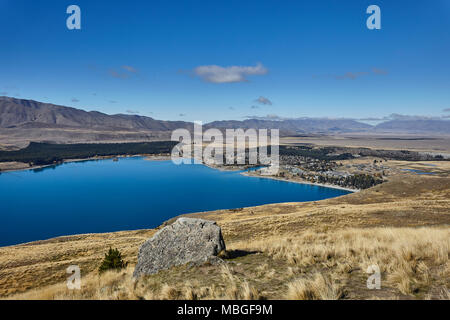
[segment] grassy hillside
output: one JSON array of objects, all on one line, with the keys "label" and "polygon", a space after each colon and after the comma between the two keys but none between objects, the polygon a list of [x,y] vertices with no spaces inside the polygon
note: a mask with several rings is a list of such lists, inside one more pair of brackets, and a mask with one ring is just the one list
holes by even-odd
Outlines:
[{"label": "grassy hillside", "polygon": [[[177,267],[134,282],[131,277],[139,246],[156,230],[127,231],[114,233],[71,236],[16,246],[0,248],[0,295],[4,298],[75,299],[218,299],[229,298],[238,299],[255,298],[275,299],[411,299],[418,298],[449,299],[450,277],[450,177],[439,177],[404,175],[392,179],[388,182],[361,192],[319,202],[276,204],[233,210],[223,210],[189,215],[217,221],[222,228],[228,251],[224,257],[226,262],[223,266]],[[111,272],[100,275],[96,271],[105,253],[110,246],[119,248],[130,263],[130,268],[119,273]],[[82,272],[82,291],[67,291],[64,281],[67,277],[64,269],[78,263]],[[366,289],[367,266],[378,263],[382,273],[382,290]]]}]

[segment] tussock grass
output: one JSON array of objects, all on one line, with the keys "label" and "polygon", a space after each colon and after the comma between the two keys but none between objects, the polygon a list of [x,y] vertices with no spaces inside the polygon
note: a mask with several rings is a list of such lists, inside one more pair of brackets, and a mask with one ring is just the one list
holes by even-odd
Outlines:
[{"label": "tussock grass", "polygon": [[[284,259],[297,268],[290,267],[289,272],[293,275],[297,274],[299,269],[309,269],[323,270],[342,279],[348,278],[352,272],[359,271],[364,273],[370,265],[378,265],[382,274],[385,285],[395,286],[404,296],[428,290],[433,282],[445,282],[449,275],[450,228],[373,228],[371,229],[349,229],[323,233],[306,232],[299,236],[293,237],[274,237],[269,239],[243,242],[234,245],[250,250],[260,250],[267,253],[276,259]],[[314,288],[320,279],[316,273],[314,280],[308,279],[296,280],[289,284],[289,297],[309,298],[320,298]],[[431,269],[435,270],[434,281]],[[322,280],[325,287],[326,281]]]},{"label": "tussock grass", "polygon": [[340,299],[344,296],[344,292],[340,286],[326,278],[320,273],[315,273],[312,278],[307,279],[307,278],[296,279],[288,284],[288,289],[286,298],[290,300],[336,300]]},{"label": "tussock grass", "polygon": [[256,288],[249,284],[249,282],[245,280],[241,282],[238,277],[235,276],[232,268],[227,265],[223,265],[221,268],[221,273],[223,277],[226,281],[225,280],[226,285],[225,294],[224,298],[234,300],[259,300],[263,298],[259,292]]},{"label": "tussock grass", "polygon": [[[68,290],[64,283],[10,297],[14,299],[185,299],[193,300],[202,299],[250,299],[278,298],[308,300],[329,300],[353,298],[363,295],[371,299],[395,299],[400,296],[433,299],[449,299],[450,262],[449,264],[450,228],[383,228],[335,230],[324,233],[307,231],[294,236],[279,236],[261,240],[254,240],[230,243],[229,248],[261,253],[246,256],[232,260],[220,266],[207,266],[199,268],[180,267],[135,280],[132,276],[132,266],[122,271],[109,271],[99,275],[97,271],[82,277],[82,290]],[[374,264],[378,265],[382,274],[382,291],[386,295],[379,297],[365,287],[367,267]]]},{"label": "tussock grass", "polygon": [[233,275],[232,269],[225,265],[219,272],[225,280],[223,286],[219,286],[213,285],[205,287],[189,280],[176,285],[165,283],[161,284],[155,279],[143,277],[137,280],[132,277],[133,269],[129,268],[123,271],[111,271],[100,274],[92,274],[82,279],[82,290],[68,290],[65,284],[60,284],[51,286],[37,290],[32,290],[26,293],[13,296],[9,299],[44,300],[70,300],[74,299],[105,300],[170,300],[185,299],[189,300],[208,299],[258,300],[263,298],[260,294],[258,290],[246,281],[242,281]]},{"label": "tussock grass", "polygon": [[174,287],[167,284],[164,284],[161,290],[160,297],[161,299],[166,300],[176,300],[181,297],[182,292],[178,289]]}]

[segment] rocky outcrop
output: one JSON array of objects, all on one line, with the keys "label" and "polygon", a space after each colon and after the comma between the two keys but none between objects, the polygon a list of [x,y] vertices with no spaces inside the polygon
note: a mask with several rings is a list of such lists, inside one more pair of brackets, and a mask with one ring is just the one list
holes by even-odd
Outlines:
[{"label": "rocky outcrop", "polygon": [[161,270],[188,263],[197,264],[201,264],[208,262],[216,263],[221,260],[217,256],[222,250],[226,250],[220,227],[215,222],[201,219],[187,218],[179,218],[176,222],[160,230],[151,238],[144,243],[139,249],[138,262],[134,271],[134,277],[138,277],[145,275],[154,274]]}]

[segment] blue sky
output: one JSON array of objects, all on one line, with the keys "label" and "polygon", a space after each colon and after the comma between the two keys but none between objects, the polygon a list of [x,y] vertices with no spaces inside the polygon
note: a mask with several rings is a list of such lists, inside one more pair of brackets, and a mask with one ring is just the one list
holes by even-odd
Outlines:
[{"label": "blue sky", "polygon": [[[160,119],[210,121],[220,119],[243,119],[248,116],[314,117],[381,118],[392,113],[441,117],[450,114],[444,110],[450,108],[450,1],[443,0],[427,1],[337,1],[230,1],[124,1],[44,0],[40,1],[0,0],[0,95],[14,96],[109,113],[136,113]],[[66,29],[66,9],[71,3],[81,7],[82,30]],[[381,9],[381,30],[369,30],[366,26],[366,7],[376,3]]]}]

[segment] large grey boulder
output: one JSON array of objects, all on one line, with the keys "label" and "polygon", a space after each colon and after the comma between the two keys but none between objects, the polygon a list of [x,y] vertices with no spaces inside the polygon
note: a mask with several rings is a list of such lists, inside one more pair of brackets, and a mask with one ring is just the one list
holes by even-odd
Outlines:
[{"label": "large grey boulder", "polygon": [[217,262],[221,260],[216,256],[223,250],[225,250],[225,245],[220,228],[215,222],[201,219],[187,218],[179,218],[176,222],[160,230],[151,238],[144,243],[139,249],[138,260],[133,276],[138,277],[144,275],[154,274],[161,270],[188,263],[201,264],[208,261],[213,262]]}]

